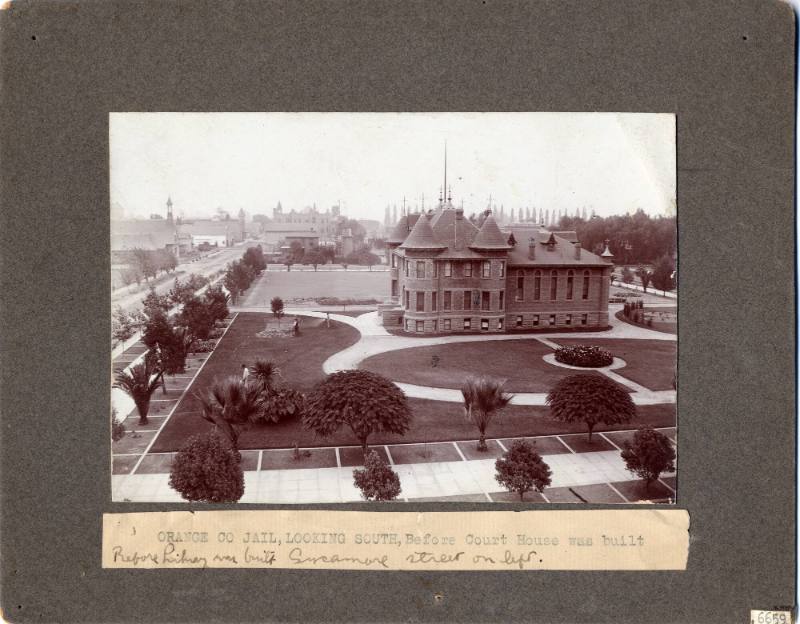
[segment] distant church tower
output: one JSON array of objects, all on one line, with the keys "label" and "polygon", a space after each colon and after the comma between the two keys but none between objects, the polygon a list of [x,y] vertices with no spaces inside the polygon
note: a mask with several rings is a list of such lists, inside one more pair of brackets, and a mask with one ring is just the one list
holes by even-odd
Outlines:
[{"label": "distant church tower", "polygon": [[171,226],[174,222],[173,215],[173,204],[170,196],[169,195],[166,203],[167,211],[167,221]]}]

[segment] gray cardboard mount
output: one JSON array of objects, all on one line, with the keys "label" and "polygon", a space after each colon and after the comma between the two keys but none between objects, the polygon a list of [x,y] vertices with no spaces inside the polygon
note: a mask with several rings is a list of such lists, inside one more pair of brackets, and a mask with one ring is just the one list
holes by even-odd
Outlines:
[{"label": "gray cardboard mount", "polygon": [[[0,11],[2,259],[2,330],[0,335],[2,410],[2,609],[7,620],[24,622],[467,621],[603,622],[747,622],[750,608],[790,607],[794,602],[795,524],[793,120],[795,19],[788,5],[778,2],[473,2],[13,2]],[[691,512],[691,549],[686,572],[635,573],[601,572],[395,573],[316,571],[107,571],[100,568],[101,512],[169,509],[168,505],[112,505],[109,490],[109,176],[108,115],[109,111],[628,111],[677,113],[680,256],[679,505]],[[410,507],[464,512],[488,506],[444,503]]]}]

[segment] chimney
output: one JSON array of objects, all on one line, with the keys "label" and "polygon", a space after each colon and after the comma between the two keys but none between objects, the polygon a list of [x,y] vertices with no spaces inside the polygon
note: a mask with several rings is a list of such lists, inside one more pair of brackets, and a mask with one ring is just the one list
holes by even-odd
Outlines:
[{"label": "chimney", "polygon": [[536,242],[535,238],[530,238],[529,241],[528,259],[534,260],[535,258],[535,254]]},{"label": "chimney", "polygon": [[574,243],[575,255],[575,260],[580,260],[581,258],[581,244],[580,242],[576,242]]}]

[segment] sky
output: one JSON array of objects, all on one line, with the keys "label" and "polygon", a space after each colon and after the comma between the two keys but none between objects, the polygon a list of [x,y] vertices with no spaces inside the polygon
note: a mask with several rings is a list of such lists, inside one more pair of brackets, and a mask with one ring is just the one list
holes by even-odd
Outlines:
[{"label": "sky", "polygon": [[211,216],[219,207],[234,215],[242,208],[248,214],[271,214],[279,200],[285,211],[314,205],[323,210],[339,204],[348,217],[383,220],[386,205],[411,208],[433,207],[443,186],[445,143],[447,152],[447,181],[455,205],[463,204],[467,214],[487,208],[490,196],[496,209],[528,207],[571,212],[583,206],[601,216],[630,212],[640,208],[652,215],[675,213],[675,118],[673,114],[631,113],[110,113],[111,201],[122,207],[126,218],[147,217],[152,213],[165,214],[167,196],[172,199],[176,216],[195,217]]}]

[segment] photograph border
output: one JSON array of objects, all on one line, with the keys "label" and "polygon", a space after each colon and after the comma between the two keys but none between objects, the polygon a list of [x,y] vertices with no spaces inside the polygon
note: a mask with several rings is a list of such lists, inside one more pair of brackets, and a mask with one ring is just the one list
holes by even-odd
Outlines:
[{"label": "photograph border", "polygon": [[[794,605],[795,536],[794,63],[795,20],[790,7],[780,2],[650,4],[565,2],[556,4],[423,2],[167,4],[113,1],[105,3],[14,2],[0,11],[3,91],[0,131],[3,281],[1,351],[3,400],[2,475],[2,609],[8,621],[495,621],[743,621],[751,610]],[[128,110],[508,110],[677,112],[678,116],[678,201],[681,284],[679,376],[680,504],[691,513],[691,548],[686,572],[634,573],[403,573],[207,570],[122,571],[100,569],[101,513],[171,509],[170,505],[111,503],[108,488],[109,257],[108,112]],[[485,510],[485,503],[404,505],[403,509]],[[349,509],[375,510],[374,504],[351,504]]]}]

